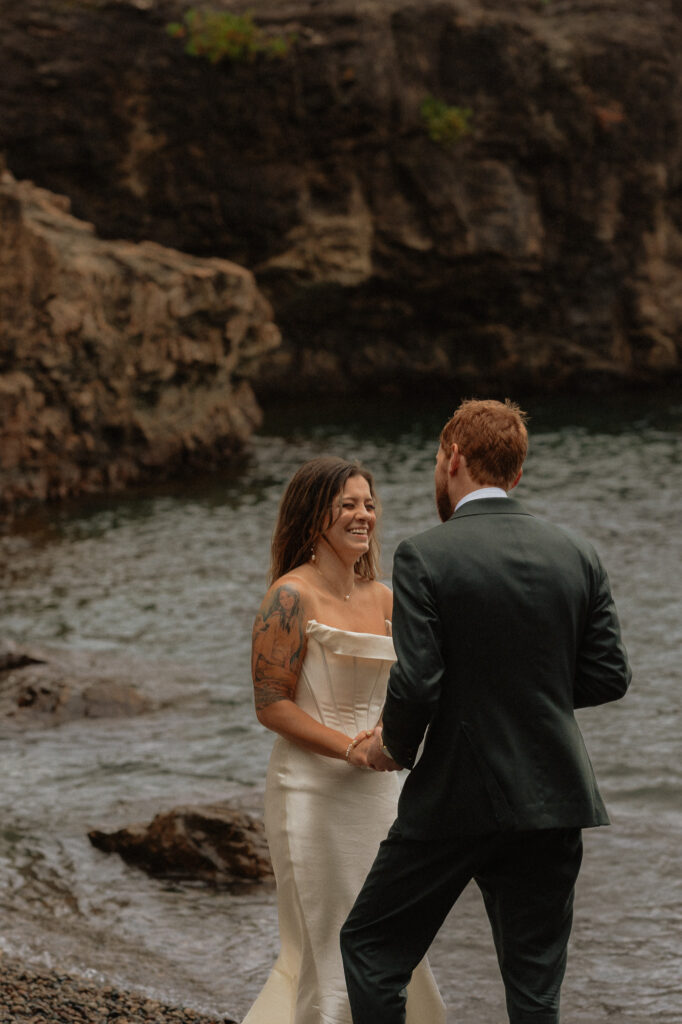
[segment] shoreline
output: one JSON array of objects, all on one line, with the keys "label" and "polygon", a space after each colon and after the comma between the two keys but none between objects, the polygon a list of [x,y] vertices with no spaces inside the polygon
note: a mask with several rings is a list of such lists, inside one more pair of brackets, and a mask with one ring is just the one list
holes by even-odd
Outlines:
[{"label": "shoreline", "polygon": [[165,1004],[139,993],[107,984],[82,979],[55,969],[30,966],[0,951],[0,1024],[53,1024],[57,1020],[62,1024],[162,1024],[239,1024],[233,1018],[209,1015],[181,1006]]}]

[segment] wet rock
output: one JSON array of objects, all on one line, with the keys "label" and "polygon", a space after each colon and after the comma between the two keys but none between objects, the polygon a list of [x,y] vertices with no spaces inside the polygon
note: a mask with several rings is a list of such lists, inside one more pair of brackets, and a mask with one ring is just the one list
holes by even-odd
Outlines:
[{"label": "wet rock", "polygon": [[88,833],[92,845],[105,852],[116,852],[127,862],[135,865],[155,876],[187,880],[198,880],[215,884],[233,884],[241,882],[254,882],[273,879],[272,869],[262,821],[228,803],[217,803],[212,805],[179,807],[157,815],[150,824],[132,825],[111,833],[95,830]]},{"label": "wet rock", "polygon": [[0,640],[0,722],[13,729],[57,726],[81,718],[123,718],[147,712],[166,702],[177,700],[185,690],[179,678],[174,679],[172,670],[161,666],[148,666],[105,652],[73,651],[22,645]]},{"label": "wet rock", "polygon": [[98,239],[92,225],[72,217],[68,200],[3,173],[0,182],[0,510],[25,502],[118,490],[132,484],[227,465],[239,453],[262,415],[246,377],[280,339],[268,306],[248,271],[226,260],[196,258],[150,242],[136,243]]},{"label": "wet rock", "polygon": [[29,665],[43,664],[43,659],[34,653],[32,654],[28,649],[19,647],[15,642],[7,639],[0,638],[0,672],[8,671],[11,669],[23,668]]},{"label": "wet rock", "polygon": [[33,718],[48,718],[53,725],[80,718],[99,718],[128,717],[150,709],[150,703],[125,684],[112,681],[96,681],[81,687],[71,673],[63,672],[51,665],[43,665],[22,672],[19,679],[11,674],[7,681],[10,686],[18,684],[14,695],[19,714],[29,715]]}]

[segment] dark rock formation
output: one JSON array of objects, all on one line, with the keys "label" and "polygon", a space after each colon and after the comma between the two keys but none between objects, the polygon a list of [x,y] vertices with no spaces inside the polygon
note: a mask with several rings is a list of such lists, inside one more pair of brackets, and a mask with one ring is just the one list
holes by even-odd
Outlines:
[{"label": "dark rock formation", "polygon": [[6,172],[0,182],[0,509],[23,501],[110,490],[190,468],[207,468],[226,463],[243,445],[261,415],[246,377],[261,356],[278,343],[279,334],[270,319],[270,308],[256,288],[251,273],[225,260],[194,258],[152,243],[111,242],[98,239],[91,226],[70,216],[68,201],[24,182],[18,183]]},{"label": "dark rock formation", "polygon": [[[215,63],[188,55],[164,29],[186,9],[178,0],[1,1],[0,145],[14,173],[71,196],[75,212],[109,236],[149,239],[202,255],[222,255],[252,268],[272,302],[287,345],[258,376],[261,391],[414,385],[563,387],[660,380],[680,375],[682,339],[682,8],[672,0],[364,0],[214,0],[207,6],[233,11],[251,9],[265,32],[298,37],[287,58]],[[454,146],[432,141],[420,110],[427,95],[472,111],[471,132]]]},{"label": "dark rock formation", "polygon": [[52,727],[80,718],[119,718],[140,714],[182,699],[188,693],[188,687],[181,677],[181,670],[162,665],[150,666],[105,652],[64,650],[34,646],[21,646],[9,641],[0,641],[0,729]]},{"label": "dark rock formation", "polygon": [[100,850],[119,853],[126,862],[136,865],[154,876],[227,884],[272,880],[272,870],[262,822],[227,802],[197,807],[179,807],[156,816],[149,825],[133,825],[111,833],[95,830],[89,832],[89,840]]}]

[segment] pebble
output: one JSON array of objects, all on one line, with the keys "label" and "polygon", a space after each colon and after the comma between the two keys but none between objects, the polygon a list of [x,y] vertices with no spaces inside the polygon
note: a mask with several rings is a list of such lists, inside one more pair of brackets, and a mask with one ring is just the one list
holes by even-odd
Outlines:
[{"label": "pebble", "polygon": [[166,1005],[150,999],[146,996],[116,989],[109,985],[98,985],[52,971],[30,967],[0,955],[0,1024],[237,1024],[232,1018],[208,1016],[186,1008]]}]

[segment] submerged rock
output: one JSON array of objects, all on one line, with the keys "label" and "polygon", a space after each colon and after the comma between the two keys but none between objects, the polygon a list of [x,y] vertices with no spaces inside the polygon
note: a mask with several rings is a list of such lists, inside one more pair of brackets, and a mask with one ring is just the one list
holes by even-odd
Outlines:
[{"label": "submerged rock", "polygon": [[97,237],[92,225],[71,216],[69,201],[4,173],[0,180],[0,511],[22,502],[117,490],[132,484],[228,464],[260,422],[260,410],[246,377],[280,338],[269,307],[248,271],[226,260],[195,258],[151,242],[108,241]]},{"label": "submerged rock", "polygon": [[201,806],[182,806],[157,815],[149,825],[137,824],[109,833],[98,830],[89,831],[89,839],[95,847],[107,853],[116,852],[127,862],[137,866],[154,876],[223,884],[269,880],[273,877],[263,822],[226,802]]},{"label": "submerged rock", "polygon": [[148,665],[106,652],[52,649],[29,645],[18,645],[10,641],[0,639],[0,723],[11,729],[21,728],[52,727],[83,718],[123,718],[141,714],[182,698],[189,690],[181,679],[181,670],[174,670],[172,666]]}]

